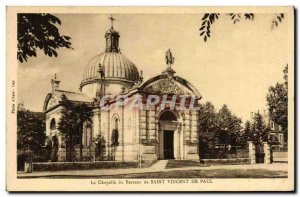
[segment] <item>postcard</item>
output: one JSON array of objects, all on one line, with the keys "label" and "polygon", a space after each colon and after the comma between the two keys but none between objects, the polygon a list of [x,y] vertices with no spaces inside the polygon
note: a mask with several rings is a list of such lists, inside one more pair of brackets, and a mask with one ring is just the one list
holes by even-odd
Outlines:
[{"label": "postcard", "polygon": [[20,191],[58,191],[137,192],[141,191],[172,192],[191,191],[195,192],[214,191],[295,191],[294,150],[295,146],[294,115],[294,7],[288,7],[67,7],[13,7],[7,6],[7,96],[6,100],[7,134],[7,190],[11,192]]}]

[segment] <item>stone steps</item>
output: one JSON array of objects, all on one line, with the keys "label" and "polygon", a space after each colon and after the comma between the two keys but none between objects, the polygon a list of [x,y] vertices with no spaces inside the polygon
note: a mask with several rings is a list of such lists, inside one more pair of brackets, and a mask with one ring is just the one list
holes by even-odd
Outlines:
[{"label": "stone steps", "polygon": [[159,170],[164,169],[166,168],[168,161],[169,160],[159,160],[159,161],[155,163],[155,164],[151,166],[151,169]]}]

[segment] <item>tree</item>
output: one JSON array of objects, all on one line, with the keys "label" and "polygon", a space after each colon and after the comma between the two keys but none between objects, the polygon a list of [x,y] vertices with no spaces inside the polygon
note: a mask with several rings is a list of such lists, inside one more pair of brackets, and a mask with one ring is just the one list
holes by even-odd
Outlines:
[{"label": "tree", "polygon": [[74,159],[74,147],[78,138],[79,138],[78,132],[78,128],[74,128],[77,123],[74,119],[74,115],[75,115],[73,111],[73,103],[70,101],[66,99],[64,99],[63,98],[62,103],[63,108],[61,112],[62,115],[59,122],[58,123],[58,129],[63,135],[65,140],[66,148],[66,160],[69,161],[73,161]]},{"label": "tree", "polygon": [[91,122],[91,118],[93,114],[92,109],[92,107],[88,104],[87,103],[75,102],[68,100],[63,94],[61,103],[63,107],[62,111],[62,115],[60,120],[58,124],[58,130],[64,135],[68,153],[67,160],[69,161],[74,159],[73,153],[75,144],[79,144],[80,146],[80,160],[82,160],[82,153],[83,147],[82,143],[83,129],[83,124],[86,122]]},{"label": "tree", "polygon": [[18,111],[17,116],[17,148],[20,152],[24,152],[26,150],[30,150],[34,152],[38,152],[44,144],[45,142],[46,137],[45,130],[45,117],[43,113],[33,112],[32,112],[28,110],[21,110],[23,111]]},{"label": "tree", "polygon": [[98,158],[101,160],[107,159],[103,157],[105,157],[106,147],[106,141],[104,136],[99,134],[95,139],[96,146],[95,153],[96,158]]},{"label": "tree", "polygon": [[214,145],[214,138],[217,126],[217,122],[216,124],[217,119],[215,109],[213,105],[209,102],[205,102],[207,103],[200,105],[199,122],[199,142],[203,143],[203,147],[205,146],[209,147],[213,147]]},{"label": "tree", "polygon": [[257,140],[256,136],[257,136],[256,126],[256,122],[253,122],[251,126],[251,136],[250,141],[256,142],[255,141]]},{"label": "tree", "polygon": [[251,125],[249,121],[247,121],[246,120],[245,125],[243,132],[244,142],[246,145],[247,141],[252,141],[253,137],[253,133],[251,131]]},{"label": "tree", "polygon": [[198,126],[199,134],[199,146],[203,149],[208,149],[213,148],[217,145],[221,148],[221,144],[225,145],[224,149],[226,150],[228,143],[236,145],[240,136],[241,138],[241,130],[242,128],[241,123],[242,123],[241,119],[236,116],[228,109],[227,105],[223,105],[217,114],[214,107],[209,101],[204,104],[200,105],[199,122],[199,128]]},{"label": "tree", "polygon": [[219,140],[219,147],[221,143],[224,144],[224,148],[226,151],[228,143],[229,144],[234,145],[237,145],[238,138],[240,137],[241,133],[242,126],[241,125],[242,121],[228,109],[227,105],[223,105],[222,107],[217,114],[217,125],[218,123],[217,130],[217,134],[216,136]]},{"label": "tree", "polygon": [[[214,23],[215,21],[219,19],[220,15],[220,13],[205,13],[203,17],[202,18],[202,23],[200,29],[199,27],[200,35],[200,37],[201,35],[206,43],[207,40],[211,34],[211,27]],[[254,20],[254,14],[252,13],[227,13],[229,14],[224,14],[224,15],[229,17],[233,22],[233,24],[235,24],[239,22],[239,21],[243,19],[248,20]],[[272,28],[277,27],[279,23],[281,23],[284,18],[284,14],[282,13],[279,14],[275,13],[272,22]]]},{"label": "tree", "polygon": [[231,118],[232,124],[231,123],[232,127],[230,129],[230,143],[233,144],[238,145],[236,144],[240,143],[238,139],[241,137],[242,125],[241,127],[242,122],[240,118],[239,118],[235,115],[233,114]]},{"label": "tree", "polygon": [[42,14],[18,14],[17,19],[18,29],[17,36],[18,42],[17,46],[18,50],[17,53],[17,58],[21,63],[27,61],[28,57],[37,56],[36,51],[37,48],[43,50],[44,54],[50,57],[54,56],[57,57],[57,48],[66,48],[71,49],[71,41],[70,43],[71,38],[69,36],[61,35],[60,34],[56,24],[61,25],[61,22],[59,18],[50,14]]},{"label": "tree", "polygon": [[263,117],[260,113],[258,110],[258,112],[254,114],[254,122],[252,127],[253,137],[254,144],[257,145],[261,144],[262,143],[260,142],[267,141],[267,135],[268,137],[267,128],[263,119]]},{"label": "tree", "polygon": [[225,145],[224,149],[226,150],[228,142],[229,142],[230,138],[230,131],[233,127],[232,116],[231,112],[228,108],[227,105],[223,105],[221,109],[219,111],[217,115],[218,128],[217,135],[217,136],[219,140],[219,148],[221,143],[222,143]]},{"label": "tree", "polygon": [[283,131],[285,135],[283,140],[287,141],[287,137],[288,133],[287,131],[288,125],[288,66],[286,66],[283,71],[284,75],[284,82],[282,83],[277,82],[275,86],[271,86],[268,90],[267,96],[266,96],[269,113],[272,120],[277,124],[281,126]]}]

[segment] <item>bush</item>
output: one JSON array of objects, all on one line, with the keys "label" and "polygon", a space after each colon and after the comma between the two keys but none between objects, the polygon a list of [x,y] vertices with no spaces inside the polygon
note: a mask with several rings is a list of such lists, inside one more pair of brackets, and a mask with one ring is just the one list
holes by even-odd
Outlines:
[{"label": "bush", "polygon": [[24,165],[26,158],[25,159],[25,154],[21,153],[18,152],[17,157],[17,170],[19,171],[23,171],[24,169]]},{"label": "bush", "polygon": [[200,156],[201,159],[230,159],[243,158],[247,158],[249,157],[249,153],[247,149],[240,149],[232,148],[230,151],[226,150],[213,149],[207,150],[201,155]]},{"label": "bush", "polygon": [[106,161],[102,161],[100,162],[53,162],[37,163],[33,163],[33,171],[57,171],[74,170],[78,170],[97,169],[109,169],[126,168],[130,168],[137,167],[139,163],[135,162],[126,162]]},{"label": "bush", "polygon": [[246,158],[237,158],[235,159],[203,159],[204,164],[221,165],[226,164],[224,165],[233,164],[248,164],[250,163],[250,159]]}]

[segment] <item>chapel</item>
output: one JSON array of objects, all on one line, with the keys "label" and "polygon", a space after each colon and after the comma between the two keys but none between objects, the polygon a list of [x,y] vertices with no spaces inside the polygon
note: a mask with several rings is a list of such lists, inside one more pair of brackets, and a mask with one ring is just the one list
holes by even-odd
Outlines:
[{"label": "chapel", "polygon": [[[63,107],[61,103],[63,97],[74,102],[83,102],[93,105],[93,116],[91,122],[85,122],[82,129],[83,133],[81,141],[83,145],[83,155],[91,158],[92,150],[96,140],[100,135],[105,143],[104,156],[110,160],[119,161],[136,161],[140,159],[150,161],[167,159],[190,160],[194,160],[199,159],[198,151],[198,119],[199,111],[187,109],[183,110],[171,109],[168,105],[162,110],[160,103],[147,109],[131,109],[128,104],[118,108],[113,107],[108,110],[101,110],[99,102],[103,96],[108,95],[116,96],[123,95],[132,101],[138,94],[142,99],[142,105],[145,105],[146,100],[149,95],[167,96],[178,95],[183,95],[196,98],[195,105],[198,105],[201,96],[194,86],[186,80],[179,76],[171,66],[174,60],[173,58],[170,64],[154,77],[144,80],[142,71],[139,71],[138,67],[120,51],[119,45],[120,39],[120,33],[111,26],[104,36],[106,41],[105,50],[101,53],[94,56],[86,65],[82,77],[78,92],[63,90],[59,87],[60,81],[56,75],[51,81],[52,90],[48,94],[45,99],[43,109],[46,115],[46,134],[56,147],[58,161],[66,161],[66,148],[64,136],[58,129],[58,123],[61,119]],[[116,105],[116,99],[112,98],[106,101],[106,105],[112,106]],[[186,99],[184,105],[188,106],[192,99]],[[176,105],[180,103],[180,100],[175,100]]]}]

